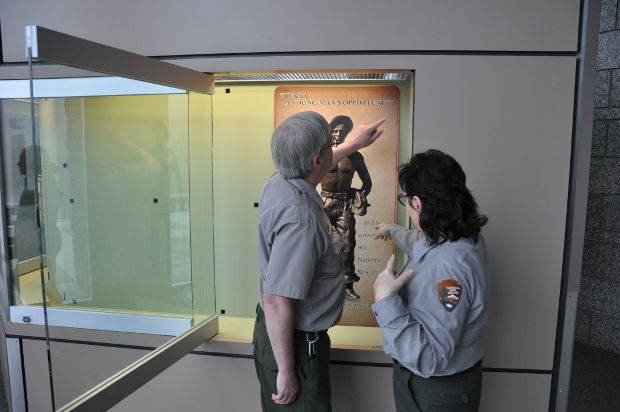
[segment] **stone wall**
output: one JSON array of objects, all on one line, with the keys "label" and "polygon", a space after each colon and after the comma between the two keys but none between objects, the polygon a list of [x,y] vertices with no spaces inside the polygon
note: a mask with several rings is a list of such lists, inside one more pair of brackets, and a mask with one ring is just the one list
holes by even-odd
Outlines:
[{"label": "stone wall", "polygon": [[620,354],[620,25],[618,0],[603,0],[602,4],[598,54],[598,61],[595,100],[589,192],[584,252],[576,333],[576,341],[588,344]]}]

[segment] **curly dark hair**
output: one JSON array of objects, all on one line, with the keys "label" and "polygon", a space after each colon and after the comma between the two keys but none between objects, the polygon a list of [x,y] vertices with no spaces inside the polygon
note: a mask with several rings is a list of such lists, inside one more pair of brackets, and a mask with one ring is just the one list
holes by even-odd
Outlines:
[{"label": "curly dark hair", "polygon": [[420,228],[425,234],[430,244],[435,245],[446,240],[455,241],[461,238],[469,238],[477,241],[481,229],[489,219],[484,215],[479,214],[477,204],[470,191],[466,186],[466,177],[459,163],[451,156],[435,149],[431,149],[424,152],[415,154],[408,163],[401,165],[398,170],[399,185],[410,199],[417,195],[423,203],[419,221]]},{"label": "curly dark hair", "polygon": [[329,124],[330,124],[330,128],[333,130],[334,128],[340,124],[344,124],[344,130],[346,131],[342,132],[346,135],[351,132],[353,128],[353,124],[352,120],[349,116],[343,115],[338,115],[331,120]]}]

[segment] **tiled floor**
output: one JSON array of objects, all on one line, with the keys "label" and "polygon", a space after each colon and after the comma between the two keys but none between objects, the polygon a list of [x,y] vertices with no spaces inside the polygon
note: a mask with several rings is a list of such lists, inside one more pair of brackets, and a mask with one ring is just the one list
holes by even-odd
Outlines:
[{"label": "tiled floor", "polygon": [[574,349],[574,353],[569,394],[569,403],[568,412],[615,412],[620,411],[620,390],[618,376],[620,369],[620,355],[587,345],[576,343]]}]

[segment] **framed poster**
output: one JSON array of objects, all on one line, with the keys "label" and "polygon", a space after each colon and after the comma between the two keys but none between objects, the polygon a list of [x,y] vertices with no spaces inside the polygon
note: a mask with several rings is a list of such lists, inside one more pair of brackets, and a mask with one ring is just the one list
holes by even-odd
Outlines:
[{"label": "framed poster", "polygon": [[296,113],[306,111],[314,111],[322,115],[330,124],[333,138],[342,144],[361,125],[369,125],[385,117],[385,121],[381,128],[385,132],[373,145],[356,152],[344,159],[325,177],[317,188],[325,204],[325,210],[332,224],[344,240],[343,254],[346,290],[345,303],[341,324],[375,326],[376,320],[370,306],[374,301],[373,285],[377,276],[383,269],[393,251],[392,243],[373,239],[375,225],[382,222],[391,223],[396,221],[397,170],[399,136],[399,116],[400,90],[394,86],[315,86],[293,87],[283,86],[275,89],[275,126]]}]

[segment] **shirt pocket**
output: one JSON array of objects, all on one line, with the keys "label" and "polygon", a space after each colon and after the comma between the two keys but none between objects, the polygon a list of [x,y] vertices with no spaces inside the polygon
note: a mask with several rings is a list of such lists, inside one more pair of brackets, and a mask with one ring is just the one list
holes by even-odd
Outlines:
[{"label": "shirt pocket", "polygon": [[322,276],[326,276],[330,277],[340,274],[342,264],[341,251],[343,244],[339,234],[334,230],[331,235],[331,237],[324,253],[321,257],[317,265],[317,273]]}]

